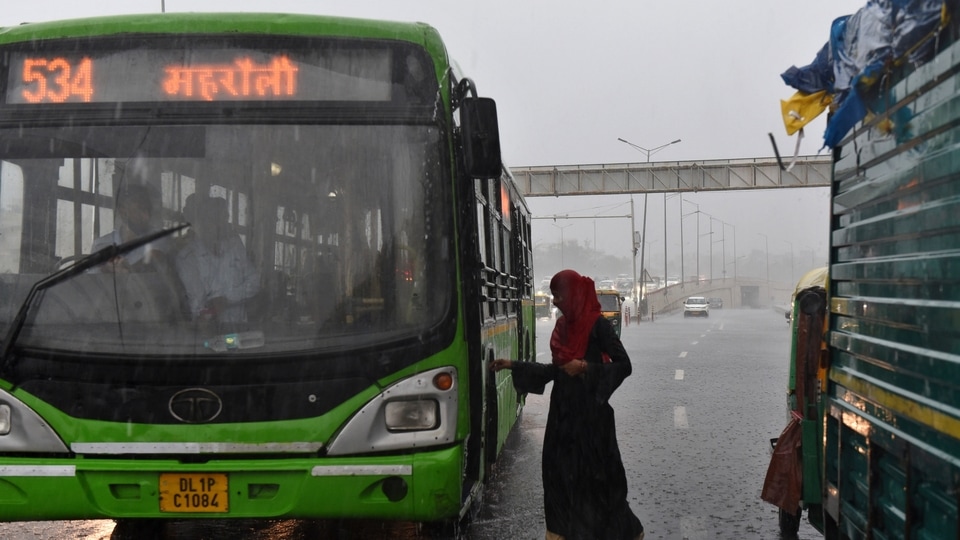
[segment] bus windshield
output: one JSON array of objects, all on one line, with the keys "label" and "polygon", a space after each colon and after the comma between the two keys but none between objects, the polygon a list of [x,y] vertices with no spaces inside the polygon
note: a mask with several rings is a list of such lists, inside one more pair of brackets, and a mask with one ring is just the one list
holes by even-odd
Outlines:
[{"label": "bus windshield", "polygon": [[449,316],[452,303],[452,241],[446,233],[452,220],[439,127],[428,125],[374,125],[210,124],[193,125],[134,125],[0,128],[0,298],[0,332],[6,332],[33,283],[96,249],[188,222],[185,230],[120,256],[43,291],[33,303],[16,346],[120,355],[173,355],[296,351],[355,346],[419,336]]}]

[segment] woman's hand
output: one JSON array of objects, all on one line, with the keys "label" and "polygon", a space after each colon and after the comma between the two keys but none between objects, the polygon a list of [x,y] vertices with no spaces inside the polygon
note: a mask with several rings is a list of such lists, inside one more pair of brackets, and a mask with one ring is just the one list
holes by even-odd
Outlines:
[{"label": "woman's hand", "polygon": [[587,362],[582,359],[573,359],[559,367],[568,375],[573,376],[581,376],[585,374],[587,370]]},{"label": "woman's hand", "polygon": [[506,359],[496,359],[490,364],[490,369],[495,372],[499,371],[503,369],[513,369],[513,361]]}]

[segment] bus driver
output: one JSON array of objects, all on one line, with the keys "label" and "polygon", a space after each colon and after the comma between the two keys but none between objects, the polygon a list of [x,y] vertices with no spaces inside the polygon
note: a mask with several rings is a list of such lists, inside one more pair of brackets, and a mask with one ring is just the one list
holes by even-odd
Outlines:
[{"label": "bus driver", "polygon": [[227,322],[241,322],[247,320],[243,303],[259,292],[260,282],[259,273],[247,257],[245,248],[240,237],[230,229],[227,200],[216,197],[199,197],[194,193],[187,198],[183,211],[184,217],[191,225],[191,230],[185,238],[185,243],[177,253],[175,262],[178,274],[185,290],[186,304],[194,320]]}]

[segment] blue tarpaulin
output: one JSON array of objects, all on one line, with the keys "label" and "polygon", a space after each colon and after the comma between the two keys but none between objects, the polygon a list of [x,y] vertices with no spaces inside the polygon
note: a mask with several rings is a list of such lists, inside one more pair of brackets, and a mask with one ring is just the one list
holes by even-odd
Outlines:
[{"label": "blue tarpaulin", "polygon": [[783,81],[800,92],[813,93],[824,90],[833,96],[832,113],[829,118],[824,136],[824,147],[833,148],[868,112],[867,93],[893,61],[906,61],[918,66],[932,58],[934,43],[926,38],[934,34],[940,26],[944,10],[944,0],[869,0],[865,6],[853,14],[835,19],[831,26],[828,40],[809,65],[800,68],[792,66],[780,75]]}]

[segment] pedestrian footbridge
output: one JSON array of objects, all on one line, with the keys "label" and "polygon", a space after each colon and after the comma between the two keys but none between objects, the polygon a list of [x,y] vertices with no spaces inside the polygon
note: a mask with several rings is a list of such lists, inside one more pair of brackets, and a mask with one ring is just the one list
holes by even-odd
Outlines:
[{"label": "pedestrian footbridge", "polygon": [[829,156],[800,156],[791,167],[785,167],[777,158],[763,158],[580,165],[519,167],[510,169],[524,197],[543,196],[686,192],[829,186],[831,175],[831,160]]}]

